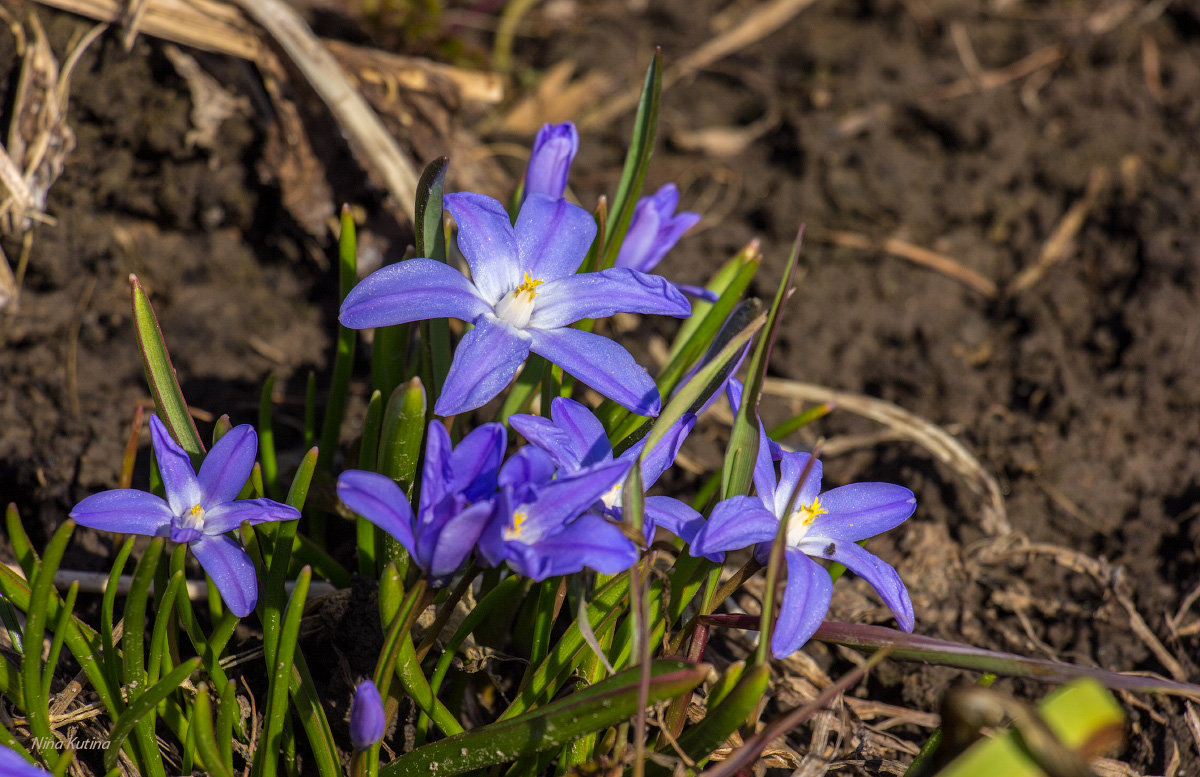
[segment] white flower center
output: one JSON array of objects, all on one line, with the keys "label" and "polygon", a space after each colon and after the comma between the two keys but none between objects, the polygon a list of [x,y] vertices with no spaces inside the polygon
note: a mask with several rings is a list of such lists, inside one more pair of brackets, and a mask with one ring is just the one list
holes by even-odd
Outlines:
[{"label": "white flower center", "polygon": [[495,306],[495,313],[498,318],[505,321],[518,329],[523,329],[527,326],[534,308],[534,301],[539,292],[535,289],[545,281],[538,279],[533,279],[527,271],[522,283],[503,297]]},{"label": "white flower center", "polygon": [[611,510],[621,499],[622,483],[618,483],[610,488],[601,498],[602,503],[607,510]]},{"label": "white flower center", "polygon": [[815,498],[812,504],[803,506],[792,512],[788,519],[786,541],[789,546],[797,546],[806,535],[818,516],[829,512],[820,506],[819,498]]}]

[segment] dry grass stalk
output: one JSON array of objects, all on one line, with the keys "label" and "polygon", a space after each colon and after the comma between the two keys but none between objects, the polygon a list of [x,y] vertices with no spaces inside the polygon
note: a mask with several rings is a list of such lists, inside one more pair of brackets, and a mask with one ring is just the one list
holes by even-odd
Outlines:
[{"label": "dry grass stalk", "polygon": [[867,250],[880,250],[919,265],[932,269],[965,285],[988,298],[995,298],[998,293],[996,283],[950,257],[896,238],[888,238],[878,243],[869,237],[860,233],[840,230],[827,230],[816,234],[816,239],[839,246]]},{"label": "dry grass stalk", "polygon": [[1009,292],[1015,294],[1025,291],[1044,277],[1048,270],[1067,256],[1070,250],[1072,242],[1082,227],[1089,213],[1107,184],[1109,173],[1105,166],[1097,166],[1092,169],[1084,194],[1066,212],[1044,244],[1036,261],[1018,273],[1009,286]]}]

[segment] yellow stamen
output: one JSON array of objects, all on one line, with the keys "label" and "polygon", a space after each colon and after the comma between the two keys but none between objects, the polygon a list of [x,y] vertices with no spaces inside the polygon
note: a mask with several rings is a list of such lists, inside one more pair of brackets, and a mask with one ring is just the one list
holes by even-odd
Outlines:
[{"label": "yellow stamen", "polygon": [[195,504],[188,510],[193,518],[198,518],[202,516],[204,512],[203,507],[199,504]]},{"label": "yellow stamen", "polygon": [[504,540],[519,540],[523,531],[523,526],[527,519],[527,515],[519,510],[513,513],[513,523],[512,528],[506,528],[504,531]]},{"label": "yellow stamen", "polygon": [[813,504],[799,508],[794,515],[799,517],[803,526],[811,526],[817,517],[822,514],[826,514],[828,511],[821,507],[819,502],[819,498],[814,498]]},{"label": "yellow stamen", "polygon": [[545,282],[540,279],[533,279],[527,270],[524,274],[524,282],[514,290],[514,297],[518,296],[523,293],[528,295],[528,299],[530,302],[538,295],[537,287]]}]

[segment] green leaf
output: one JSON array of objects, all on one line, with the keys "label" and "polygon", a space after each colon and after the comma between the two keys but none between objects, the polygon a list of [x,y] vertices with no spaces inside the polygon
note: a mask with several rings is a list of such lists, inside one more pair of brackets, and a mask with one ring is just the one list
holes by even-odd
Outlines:
[{"label": "green leaf", "polygon": [[[1083,767],[1085,756],[1098,755],[1121,741],[1124,724],[1124,713],[1112,696],[1095,680],[1083,678],[1049,694],[1037,707],[1037,711],[1048,730],[1069,753],[1075,753],[1077,768]],[[1008,731],[976,744],[938,773],[938,777],[1041,777],[1048,771],[1032,753],[1039,751],[1040,726],[1017,725],[1018,732]]]},{"label": "green leaf", "polygon": [[57,604],[58,598],[54,591],[54,578],[75,526],[74,521],[66,520],[52,537],[36,570],[31,585],[31,591],[26,611],[26,622],[22,640],[26,648],[21,660],[22,686],[24,691],[29,729],[35,737],[47,741],[54,736],[51,731],[48,708],[49,702],[43,691],[42,645],[47,620],[57,620],[58,608],[51,612],[51,601]]},{"label": "green leaf", "polygon": [[196,749],[207,773],[212,777],[232,777],[231,769],[226,765],[217,743],[213,725],[208,686],[204,682],[197,687],[191,719],[191,730],[194,734]]},{"label": "green leaf", "polygon": [[104,754],[104,769],[109,770],[114,769],[123,743],[138,721],[148,714],[162,701],[182,684],[201,664],[200,658],[195,657],[182,663],[128,705],[126,709],[117,719],[109,735],[109,745]]},{"label": "green leaf", "polygon": [[265,777],[271,777],[276,774],[278,757],[285,718],[288,712],[288,695],[290,682],[294,668],[293,661],[299,637],[300,622],[312,574],[312,569],[306,566],[301,571],[297,579],[295,588],[284,611],[279,640],[276,647],[274,665],[268,667],[269,675],[268,699],[264,715],[264,728],[254,762],[255,774]]},{"label": "green leaf", "polygon": [[[126,625],[122,638],[122,652],[124,668],[123,682],[127,689],[127,704],[133,705],[147,687],[144,652],[144,625],[146,621],[146,612],[151,586],[165,542],[165,538],[157,537],[150,542],[135,569],[129,594],[126,599],[123,621]],[[137,720],[134,729],[134,740],[140,755],[144,771],[154,777],[165,777],[165,772],[160,751],[154,736],[155,712],[153,708]]]},{"label": "green leaf", "polygon": [[406,384],[397,388],[389,399],[384,415],[381,433],[378,464],[378,471],[397,481],[403,490],[412,495],[425,428],[426,394],[419,378],[414,378]]},{"label": "green leaf", "polygon": [[[495,723],[421,747],[398,759],[381,770],[382,777],[406,777],[410,775],[455,775],[509,761],[563,745],[587,733],[600,730],[631,717],[637,709],[639,669],[635,668],[618,674],[591,687],[524,715]],[[650,666],[651,677],[648,701],[653,704],[690,690],[701,682],[709,670],[708,666],[661,659]]]},{"label": "green leaf", "polygon": [[[336,452],[346,404],[356,348],[357,331],[339,325],[330,388],[321,430],[319,467],[326,472],[330,469]],[[357,263],[356,232],[352,213],[348,205],[344,205],[340,216],[339,257],[339,301],[343,300],[357,282]]]},{"label": "green leaf", "polygon": [[203,457],[204,448],[195,424],[190,415],[153,309],[145,292],[136,276],[130,274],[134,320],[148,384],[155,401],[158,414],[176,441],[188,454],[194,466],[198,468]]},{"label": "green leaf", "polygon": [[21,521],[17,507],[14,503],[9,503],[6,508],[5,519],[8,539],[19,565],[27,579],[32,579],[38,558]]},{"label": "green leaf", "polygon": [[[445,263],[447,255],[445,233],[443,226],[443,198],[445,178],[449,162],[448,157],[443,156],[430,163],[424,170],[417,187],[414,226],[415,224],[416,255]],[[421,331],[428,362],[427,375],[431,396],[438,397],[448,372],[451,358],[450,336],[447,318],[439,318],[422,322]]]},{"label": "green leaf", "polygon": [[741,404],[735,419],[724,463],[722,479],[722,496],[726,498],[747,493],[751,482],[753,469],[758,446],[758,402],[775,338],[779,329],[784,302],[791,295],[803,233],[802,227],[794,243],[788,262],[768,315],[765,336],[759,340],[749,366]]},{"label": "green leaf", "polygon": [[662,77],[661,51],[656,49],[646,73],[634,123],[633,134],[616,194],[613,199],[604,239],[605,251],[601,264],[601,269],[612,267],[629,226],[637,200],[642,190],[649,162],[654,146],[661,93]]},{"label": "green leaf", "polygon": [[272,415],[272,395],[276,376],[270,374],[264,381],[260,398],[258,421],[258,450],[267,497],[278,498],[279,489],[278,472]]}]

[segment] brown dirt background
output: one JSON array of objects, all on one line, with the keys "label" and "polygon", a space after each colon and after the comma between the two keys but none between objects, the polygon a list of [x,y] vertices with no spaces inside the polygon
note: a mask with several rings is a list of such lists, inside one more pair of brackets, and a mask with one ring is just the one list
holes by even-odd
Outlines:
[{"label": "brown dirt background", "polygon": [[[826,463],[828,482],[883,478],[913,486],[920,510],[904,528],[870,546],[900,569],[914,597],[919,632],[1003,650],[1196,680],[1200,614],[1190,595],[1200,583],[1200,249],[1200,101],[1200,9],[1193,3],[862,0],[815,3],[769,34],[671,85],[664,95],[658,148],[648,186],[677,181],[686,207],[706,216],[660,268],[667,276],[694,283],[752,238],[761,238],[765,262],[755,292],[770,297],[799,224],[807,223],[803,279],[787,313],[773,363],[776,376],[886,399],[953,433],[1000,484],[1010,528],[1000,532],[984,523],[986,502],[968,481],[917,444],[843,409],[813,427],[841,450]],[[0,499],[16,502],[32,529],[56,525],[76,499],[114,485],[133,407],[148,400],[128,311],[128,274],[136,271],[152,296],[187,396],[198,409],[253,423],[262,377],[275,373],[278,424],[286,448],[300,424],[306,372],[326,367],[336,302],[321,208],[350,200],[368,213],[364,249],[375,257],[399,256],[404,240],[311,95],[291,84],[323,166],[313,186],[330,195],[305,215],[280,164],[288,149],[256,73],[238,61],[202,56],[201,62],[238,104],[209,146],[195,141],[190,87],[159,42],[142,37],[128,54],[108,35],[85,54],[72,82],[69,123],[78,139],[45,209],[55,222],[37,226],[19,304],[0,312]],[[602,72],[614,89],[636,88],[653,46],[662,45],[668,67],[769,3],[550,0],[537,6],[518,28],[515,96],[537,91],[538,77],[563,61],[574,63],[578,80]],[[420,35],[369,24],[350,2],[325,2],[308,10],[322,34],[444,56],[453,37],[460,60],[478,59],[489,44],[497,4],[457,4]],[[1118,774],[1196,774],[1200,758],[1184,704],[1160,699],[1124,697],[1131,720],[1128,745],[1108,767]],[[584,205],[615,189],[631,114],[585,131],[571,186]],[[929,712],[960,673],[898,665],[878,673],[871,695]],[[935,252],[995,283],[993,296],[880,248],[889,238]],[[1084,215],[1059,259],[1026,288],[1013,287],[1022,270],[1035,265],[1074,206]],[[482,136],[515,181],[530,134],[510,125]],[[860,582],[835,597],[835,616],[886,624],[886,614]],[[0,126],[9,126],[17,71],[14,39],[0,34]],[[890,773],[882,764],[907,758],[903,742],[884,755],[845,744],[835,755],[859,773]],[[82,532],[69,560],[78,566],[102,568],[109,543]],[[562,120],[594,105],[564,90],[547,96],[541,117]],[[39,8],[57,53],[84,22]],[[409,134],[405,143],[422,160],[456,150],[439,135]],[[436,126],[479,130],[480,114],[451,109]],[[778,421],[799,406],[767,398],[763,415]],[[826,669],[845,657],[818,647],[812,652]],[[14,266],[21,243],[9,236],[1,244]],[[1001,681],[998,688],[1037,694],[1036,686]],[[909,725],[900,738],[919,742],[924,729]],[[1088,180],[1099,173],[1106,182],[1089,198]],[[697,461],[710,455],[702,440],[689,451]],[[1025,72],[1009,66],[1043,56]]]}]

